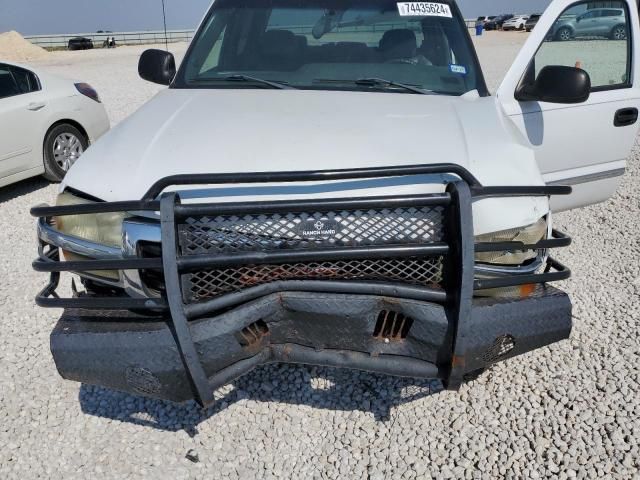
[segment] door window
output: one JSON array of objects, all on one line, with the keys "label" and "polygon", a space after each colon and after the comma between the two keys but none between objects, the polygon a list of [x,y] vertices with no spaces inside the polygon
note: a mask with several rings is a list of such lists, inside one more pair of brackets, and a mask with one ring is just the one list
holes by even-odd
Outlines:
[{"label": "door window", "polygon": [[34,92],[40,90],[40,85],[38,80],[34,73],[25,69],[20,68],[16,67],[11,67],[12,72],[20,93],[22,94]]},{"label": "door window", "polygon": [[0,65],[0,99],[9,97],[14,96],[19,94],[18,86],[11,71],[8,66]]},{"label": "door window", "polygon": [[0,65],[0,98],[5,98],[41,90],[39,82],[35,74],[27,70],[17,67],[5,65]]},{"label": "door window", "polygon": [[607,9],[597,8],[601,2],[588,1],[575,4],[563,12],[552,27],[536,55],[529,75],[537,75],[545,66],[556,65],[570,66],[584,69],[590,75],[593,92],[630,86],[631,46],[629,27],[629,13],[624,2],[612,2],[611,7],[619,7],[619,9]]}]

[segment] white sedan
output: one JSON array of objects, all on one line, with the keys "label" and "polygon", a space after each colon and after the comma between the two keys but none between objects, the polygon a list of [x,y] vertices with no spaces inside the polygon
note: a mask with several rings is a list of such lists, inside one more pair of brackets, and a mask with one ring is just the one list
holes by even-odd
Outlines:
[{"label": "white sedan", "polygon": [[504,22],[502,28],[504,31],[513,30],[519,30],[521,31],[525,29],[526,23],[530,16],[524,15],[518,15]]},{"label": "white sedan", "polygon": [[88,147],[110,128],[108,117],[97,93],[90,85],[57,77],[19,65],[0,62],[0,187],[31,177],[43,174],[47,179],[57,182],[61,181],[70,167]]}]

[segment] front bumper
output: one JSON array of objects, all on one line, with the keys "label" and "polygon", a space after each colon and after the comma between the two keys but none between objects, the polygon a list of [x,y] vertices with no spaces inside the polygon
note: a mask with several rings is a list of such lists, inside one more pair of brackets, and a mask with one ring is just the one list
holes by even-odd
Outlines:
[{"label": "front bumper", "polygon": [[[190,330],[211,391],[248,372],[258,365],[271,362],[297,363],[348,368],[406,377],[448,379],[448,364],[455,334],[445,308],[432,303],[377,296],[345,295],[302,292],[285,292],[266,296],[219,315],[197,321]],[[179,402],[194,398],[192,388],[171,329],[171,319],[167,316],[148,318],[124,311],[95,314],[69,309],[63,315],[51,336],[51,349],[59,372],[64,379],[103,386],[126,392]],[[475,299],[470,313],[466,352],[454,360],[461,366],[463,377],[493,364],[567,338],[571,331],[571,304],[567,295],[551,287],[540,287],[536,294],[524,299]],[[374,336],[380,312],[392,311],[413,322],[405,338]]]},{"label": "front bumper", "polygon": [[[557,232],[534,246],[515,242],[474,244],[472,202],[485,197],[545,196],[571,193],[569,187],[483,187],[470,173],[454,164],[341,171],[182,176],[161,180],[141,201],[33,208],[32,213],[47,222],[50,217],[120,211],[159,211],[161,219],[161,251],[151,256],[142,253],[132,258],[60,261],[59,251],[69,245],[56,244],[48,229],[41,229],[39,257],[33,268],[52,274],[49,284],[36,298],[40,306],[66,309],[50,340],[56,366],[64,378],[176,401],[193,398],[203,406],[213,403],[213,390],[263,363],[276,361],[345,367],[403,376],[441,379],[448,388],[457,389],[468,375],[489,365],[566,338],[571,331],[571,303],[566,295],[545,283],[568,278],[571,272],[550,257],[543,272],[488,278],[474,278],[475,251],[533,250],[543,251],[568,245],[571,240]],[[356,199],[331,199],[231,204],[182,204],[177,193],[158,194],[169,185],[316,181],[439,173],[459,175],[442,194]],[[163,288],[160,294],[135,298],[115,289],[76,294],[68,300],[57,295],[61,272],[81,272],[87,277],[105,270],[154,272]],[[522,286],[527,293],[509,298],[474,298],[474,292],[506,287],[518,289]],[[320,233],[307,232],[317,223]]]}]

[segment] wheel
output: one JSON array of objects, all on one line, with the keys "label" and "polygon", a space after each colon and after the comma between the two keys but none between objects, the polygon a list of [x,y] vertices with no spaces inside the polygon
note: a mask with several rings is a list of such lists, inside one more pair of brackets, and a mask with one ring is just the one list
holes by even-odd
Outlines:
[{"label": "wheel", "polygon": [[627,36],[627,31],[625,26],[623,25],[619,25],[615,27],[614,27],[609,37],[613,40],[626,40]]},{"label": "wheel", "polygon": [[555,38],[559,41],[566,41],[571,40],[572,34],[572,32],[570,28],[566,27],[561,27],[557,32]]},{"label": "wheel", "polygon": [[518,28],[519,31],[525,30],[523,29],[525,28],[523,24],[520,24]]},{"label": "wheel", "polygon": [[88,147],[88,140],[85,135],[72,125],[66,124],[60,124],[51,129],[47,134],[44,143],[44,160],[45,178],[53,182],[60,182],[71,167]]}]

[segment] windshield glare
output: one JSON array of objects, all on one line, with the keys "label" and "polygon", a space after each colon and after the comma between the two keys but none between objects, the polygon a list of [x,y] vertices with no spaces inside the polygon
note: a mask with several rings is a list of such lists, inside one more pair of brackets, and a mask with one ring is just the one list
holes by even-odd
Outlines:
[{"label": "windshield glare", "polygon": [[302,89],[345,90],[378,90],[413,93],[407,89],[380,82],[356,82],[363,79],[378,79],[413,86],[433,93],[459,95],[478,88],[477,63],[466,27],[456,9],[448,3],[403,3],[381,0],[216,0],[183,63],[174,88],[267,88],[266,84],[245,79],[237,82],[239,75],[277,82]]}]

